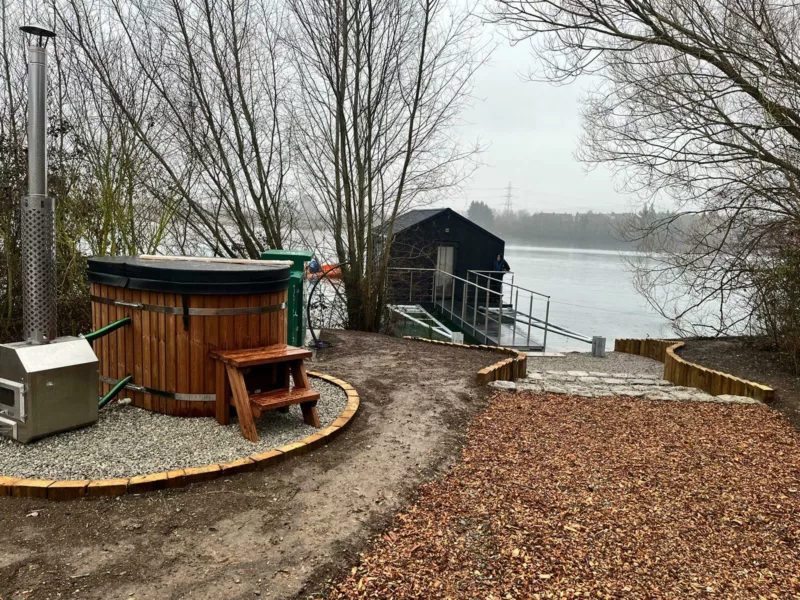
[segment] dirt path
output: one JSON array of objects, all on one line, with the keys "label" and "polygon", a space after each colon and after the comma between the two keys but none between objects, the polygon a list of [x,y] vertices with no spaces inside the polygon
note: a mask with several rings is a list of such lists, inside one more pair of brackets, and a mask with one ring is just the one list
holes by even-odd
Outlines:
[{"label": "dirt path", "polygon": [[780,415],[764,406],[645,401],[628,398],[585,398],[524,392],[493,396],[490,407],[473,420],[463,458],[447,476],[422,488],[418,502],[406,510],[329,596],[331,600],[387,598],[423,600],[465,598],[521,600],[534,598],[651,599],[723,598],[729,600],[800,598],[800,449],[800,436]]},{"label": "dirt path", "polygon": [[164,599],[169,598],[290,598],[312,592],[341,568],[354,562],[356,552],[408,502],[408,495],[423,482],[452,466],[458,457],[466,422],[485,405],[483,391],[473,385],[475,371],[495,361],[498,355],[423,344],[368,334],[344,333],[328,337],[337,345],[320,353],[312,368],[341,377],[356,386],[363,402],[351,429],[328,446],[265,471],[147,495],[56,504],[40,501],[0,498],[0,529],[5,537],[0,547],[0,598]]}]

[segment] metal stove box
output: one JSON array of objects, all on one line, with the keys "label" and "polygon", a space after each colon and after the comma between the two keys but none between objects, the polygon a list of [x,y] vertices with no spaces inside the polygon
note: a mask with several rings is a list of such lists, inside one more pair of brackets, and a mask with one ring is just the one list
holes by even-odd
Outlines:
[{"label": "metal stove box", "polygon": [[88,342],[82,338],[70,337],[60,337],[47,344],[31,344],[27,342],[0,344],[0,434],[24,443],[51,434],[92,424],[98,420],[98,360]]}]

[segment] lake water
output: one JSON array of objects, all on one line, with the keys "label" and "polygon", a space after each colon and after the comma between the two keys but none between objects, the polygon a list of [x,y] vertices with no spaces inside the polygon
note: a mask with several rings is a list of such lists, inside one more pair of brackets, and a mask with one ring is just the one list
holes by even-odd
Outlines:
[{"label": "lake water", "polygon": [[[612,350],[615,338],[673,337],[667,321],[652,310],[634,288],[621,252],[570,248],[549,248],[507,245],[505,257],[512,269],[517,285],[551,296],[550,321],[556,324],[590,336],[597,335],[607,337],[607,350]],[[549,334],[547,348],[551,350],[590,351],[589,344]],[[535,314],[543,314],[544,302],[534,308]]]}]

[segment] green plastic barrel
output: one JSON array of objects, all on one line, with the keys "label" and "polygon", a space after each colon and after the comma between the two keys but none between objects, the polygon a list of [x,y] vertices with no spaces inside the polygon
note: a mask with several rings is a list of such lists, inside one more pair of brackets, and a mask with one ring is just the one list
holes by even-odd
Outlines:
[{"label": "green plastic barrel", "polygon": [[261,253],[261,258],[267,260],[290,260],[294,262],[290,270],[290,279],[288,293],[288,310],[287,343],[292,346],[304,346],[306,324],[305,305],[305,263],[311,260],[313,252],[306,250],[268,250]]}]

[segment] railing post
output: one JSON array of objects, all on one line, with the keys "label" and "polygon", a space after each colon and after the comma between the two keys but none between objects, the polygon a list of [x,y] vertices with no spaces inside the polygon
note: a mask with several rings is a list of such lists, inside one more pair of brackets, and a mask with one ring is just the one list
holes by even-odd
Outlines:
[{"label": "railing post", "polygon": [[455,278],[451,276],[451,320],[454,315],[454,307],[455,287]]},{"label": "railing post", "polygon": [[485,330],[484,334],[485,336],[485,341],[488,341],[488,332],[489,310],[489,289],[487,286],[486,292],[485,315]]},{"label": "railing post", "polygon": [[532,312],[533,294],[530,295],[529,310],[528,318],[527,339],[527,345],[530,346],[531,344],[530,338],[531,332],[532,316]]},{"label": "railing post", "polygon": [[464,282],[462,280],[462,302],[461,321],[462,327],[464,324],[464,320],[467,301],[467,289]]},{"label": "railing post", "polygon": [[501,294],[500,299],[499,306],[498,329],[498,345],[502,346],[502,329],[503,307],[503,298]]},{"label": "railing post", "polygon": [[413,269],[410,273],[410,277],[409,298],[409,303],[413,302],[412,301],[413,283]]},{"label": "railing post", "polygon": [[475,291],[475,297],[473,307],[473,320],[472,325],[474,334],[477,334],[477,306],[479,298],[478,297],[478,290],[476,286]]},{"label": "railing post", "polygon": [[542,351],[545,352],[546,348],[548,328],[549,318],[550,303],[550,299],[548,296],[547,302],[546,313],[544,333]]},{"label": "railing post", "polygon": [[512,347],[515,346],[516,329],[517,317],[516,319],[517,314],[518,298],[519,294],[519,290],[517,289],[514,301],[512,308],[513,315],[512,336]]}]

